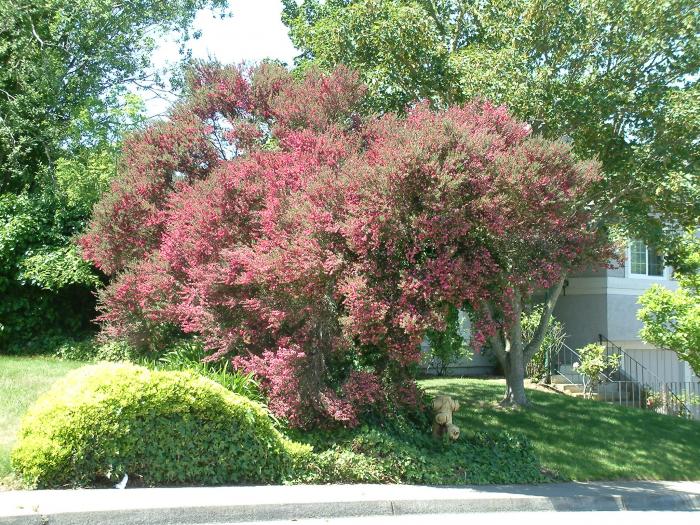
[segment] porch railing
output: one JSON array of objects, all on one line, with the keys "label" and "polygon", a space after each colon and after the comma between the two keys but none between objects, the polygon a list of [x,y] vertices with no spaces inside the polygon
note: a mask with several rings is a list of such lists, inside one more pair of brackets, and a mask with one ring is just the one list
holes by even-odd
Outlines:
[{"label": "porch railing", "polygon": [[651,408],[654,404],[654,400],[663,399],[663,403],[669,412],[684,417],[693,417],[693,411],[687,406],[695,400],[690,396],[697,395],[692,382],[668,382],[663,380],[645,366],[603,335],[599,334],[599,343],[605,347],[607,356],[619,356],[621,366],[612,374],[612,378],[619,383],[631,383],[636,384],[639,391],[633,398],[641,408]]},{"label": "porch railing", "polygon": [[[606,348],[606,356],[616,355],[620,361],[620,368],[603,373],[596,392],[591,395],[597,399],[621,405],[651,410],[659,413],[683,417],[700,419],[700,382],[672,382],[664,381],[617,345],[600,334],[599,343]],[[584,377],[576,371],[575,363],[581,363],[581,356],[565,343],[558,350],[547,356],[548,370],[547,378],[555,374],[568,383],[585,385]]]}]

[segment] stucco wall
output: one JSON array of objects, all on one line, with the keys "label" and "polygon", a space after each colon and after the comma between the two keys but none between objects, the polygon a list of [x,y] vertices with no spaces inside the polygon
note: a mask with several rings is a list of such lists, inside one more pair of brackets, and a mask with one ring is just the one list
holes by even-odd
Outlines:
[{"label": "stucco wall", "polygon": [[624,265],[620,266],[620,267],[612,269],[608,269],[604,267],[590,267],[578,272],[573,273],[568,276],[571,278],[600,277],[610,276],[619,277],[625,277],[625,269]]},{"label": "stucco wall", "polygon": [[606,319],[607,303],[603,294],[578,294],[568,290],[567,294],[560,297],[554,311],[554,316],[563,324],[568,337],[566,342],[570,347],[575,349],[597,340],[598,334],[603,333],[606,327]]},{"label": "stucco wall", "polygon": [[611,269],[607,269],[605,274],[609,277],[625,277],[625,269],[624,265],[619,267]]},{"label": "stucco wall", "polygon": [[607,325],[605,329],[602,333],[610,340],[639,340],[639,331],[642,327],[642,323],[636,318],[636,313],[639,307],[637,303],[638,295],[607,294],[606,298],[607,304]]},{"label": "stucco wall", "polygon": [[575,278],[596,277],[600,277],[605,276],[606,272],[605,268],[589,268],[584,270],[570,274],[568,278]]}]

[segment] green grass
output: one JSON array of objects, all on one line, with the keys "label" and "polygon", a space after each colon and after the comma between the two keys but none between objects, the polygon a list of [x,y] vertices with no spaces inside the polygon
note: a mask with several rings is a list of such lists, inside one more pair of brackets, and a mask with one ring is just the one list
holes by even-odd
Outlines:
[{"label": "green grass", "polygon": [[[529,438],[544,465],[564,478],[579,480],[648,479],[683,480],[700,480],[700,423],[594,401],[581,400],[552,393],[537,391],[528,391],[532,406],[525,410],[502,409],[496,404],[503,391],[503,380],[457,379],[432,379],[420,381],[430,395],[447,394],[459,400],[462,407],[453,417],[465,434],[481,431],[506,431],[523,434]],[[0,356],[0,481],[11,474],[9,456],[22,416],[30,404],[56,380],[84,363],[41,357],[16,357]]]},{"label": "green grass", "polygon": [[455,423],[465,432],[500,430],[522,433],[531,440],[544,466],[565,478],[576,480],[652,479],[675,480],[700,480],[700,422],[665,416],[638,409],[623,407],[596,401],[583,400],[548,392],[529,390],[528,395],[532,406],[527,409],[503,409],[496,404],[502,396],[504,385],[502,380],[456,379],[427,379],[420,382],[430,395],[442,394],[451,395],[460,402],[460,410],[454,414]]},{"label": "green grass", "polygon": [[20,357],[0,356],[0,483],[11,474],[10,459],[10,451],[14,442],[21,418],[31,403],[42,393],[47,390],[58,379],[74,368],[81,367],[85,363],[72,361],[62,361],[45,357]]}]

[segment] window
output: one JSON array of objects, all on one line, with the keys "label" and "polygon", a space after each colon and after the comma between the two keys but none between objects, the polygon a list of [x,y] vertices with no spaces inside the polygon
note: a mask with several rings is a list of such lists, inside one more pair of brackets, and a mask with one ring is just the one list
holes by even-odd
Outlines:
[{"label": "window", "polygon": [[656,251],[653,247],[646,246],[643,241],[637,240],[630,241],[630,273],[634,275],[642,275],[664,277],[664,265],[663,256]]}]

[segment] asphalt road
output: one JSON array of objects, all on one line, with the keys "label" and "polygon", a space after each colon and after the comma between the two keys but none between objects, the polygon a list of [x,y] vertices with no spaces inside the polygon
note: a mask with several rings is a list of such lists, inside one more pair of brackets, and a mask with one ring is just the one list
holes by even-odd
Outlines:
[{"label": "asphalt road", "polygon": [[[257,522],[248,522],[244,525],[441,525],[462,524],[487,525],[603,525],[607,524],[624,525],[660,525],[666,523],[670,525],[700,525],[700,512],[632,512],[617,511],[619,512],[501,512],[486,513],[411,515],[296,520]],[[234,525],[219,522],[199,525]]]}]

